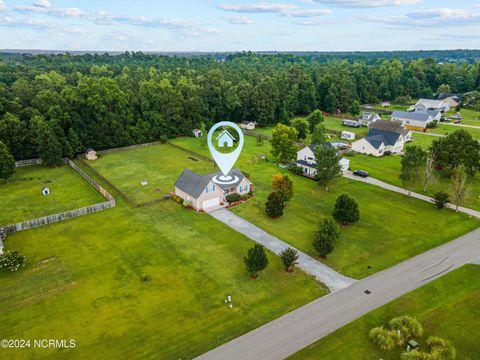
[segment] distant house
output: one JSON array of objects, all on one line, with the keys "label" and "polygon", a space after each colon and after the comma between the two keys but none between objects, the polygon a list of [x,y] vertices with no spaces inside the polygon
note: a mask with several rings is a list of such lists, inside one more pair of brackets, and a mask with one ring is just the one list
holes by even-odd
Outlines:
[{"label": "distant house", "polygon": [[247,130],[254,130],[256,127],[256,122],[248,121],[243,121],[240,125],[241,128]]},{"label": "distant house", "polygon": [[[315,154],[315,149],[320,146],[331,148],[335,147],[332,144],[327,142],[328,143],[316,144],[312,144],[303,148],[297,152],[297,159],[295,162],[297,166],[302,168],[304,175],[312,177],[316,176],[318,172]],[[349,168],[350,160],[345,158],[341,158],[339,162],[342,172],[346,172]]]},{"label": "distant house", "polygon": [[442,113],[438,111],[434,110],[420,110],[412,112],[404,111],[394,111],[391,115],[391,120],[396,121],[401,121],[403,126],[409,129],[422,131],[426,129],[430,123],[436,120],[438,121],[441,119]]},{"label": "distant house", "polygon": [[391,105],[391,103],[387,101],[383,101],[382,103],[381,101],[381,106],[384,107],[390,107]]},{"label": "distant house", "polygon": [[359,120],[360,124],[363,126],[368,126],[372,123],[378,120],[381,120],[381,118],[377,113],[369,112],[363,112]]},{"label": "distant house", "polygon": [[398,154],[402,152],[406,142],[411,140],[411,132],[403,127],[401,121],[392,120],[392,121],[376,121],[369,130],[367,137],[364,138],[352,143],[352,150],[356,152],[376,156],[381,156],[388,152],[394,154]]},{"label": "distant house", "polygon": [[438,95],[437,99],[449,104],[451,108],[452,107],[456,107],[459,105],[460,105],[462,98],[463,95],[461,94],[447,93],[442,93]]},{"label": "distant house", "polygon": [[197,174],[188,169],[184,170],[176,181],[174,185],[175,194],[188,202],[192,207],[198,211],[209,211],[221,207],[226,201],[226,196],[232,194],[247,195],[251,190],[252,184],[238,168],[234,168],[230,173],[234,177],[238,178],[238,181],[232,184],[222,185],[215,183],[212,179],[216,176],[221,174],[220,172],[204,175]]},{"label": "distant house", "polygon": [[229,147],[233,147],[234,139],[234,138],[227,130],[223,130],[219,135],[217,138],[217,142],[219,147],[225,147],[225,146]]},{"label": "distant house", "polygon": [[193,129],[192,132],[195,137],[198,138],[202,136],[203,136],[203,132],[199,129]]},{"label": "distant house", "polygon": [[444,113],[448,112],[450,108],[450,104],[441,100],[423,99],[419,99],[415,105],[414,106],[414,110],[416,111],[429,110],[433,110],[438,111]]},{"label": "distant house", "polygon": [[87,149],[85,156],[87,160],[96,160],[97,158],[97,154],[95,150],[91,149]]},{"label": "distant house", "polygon": [[343,119],[342,121],[342,125],[348,127],[357,128],[361,127],[361,126],[360,122],[355,120]]},{"label": "distant house", "polygon": [[347,140],[354,140],[356,136],[356,134],[352,132],[348,131],[342,131],[341,136],[342,139]]}]

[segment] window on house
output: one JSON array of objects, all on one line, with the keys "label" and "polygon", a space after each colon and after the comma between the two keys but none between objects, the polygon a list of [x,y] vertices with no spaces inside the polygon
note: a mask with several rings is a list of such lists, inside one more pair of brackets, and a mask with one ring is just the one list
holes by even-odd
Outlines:
[{"label": "window on house", "polygon": [[208,185],[205,190],[206,192],[207,194],[209,190],[208,189]]},{"label": "window on house", "polygon": [[248,183],[245,187],[245,191],[248,192]]},{"label": "window on house", "polygon": [[243,192],[242,186],[240,186],[239,189],[240,192]]},{"label": "window on house", "polygon": [[212,186],[212,191],[215,191],[215,185]]}]

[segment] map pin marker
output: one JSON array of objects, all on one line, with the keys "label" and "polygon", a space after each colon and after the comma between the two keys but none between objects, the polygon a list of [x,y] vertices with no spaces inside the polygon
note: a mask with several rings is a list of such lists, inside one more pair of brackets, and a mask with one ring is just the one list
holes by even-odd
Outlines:
[{"label": "map pin marker", "polygon": [[[216,124],[209,131],[207,139],[208,146],[214,160],[220,169],[223,175],[212,179],[215,182],[222,184],[236,183],[236,177],[229,176],[229,173],[237,160],[242,150],[244,142],[243,132],[235,123],[224,121]],[[213,144],[213,136],[216,130],[221,127],[228,127],[234,129],[237,133],[239,137],[239,142],[236,149],[229,153],[222,153],[218,151]],[[234,148],[234,138],[228,130],[224,129],[219,134],[215,140],[220,148]]]}]

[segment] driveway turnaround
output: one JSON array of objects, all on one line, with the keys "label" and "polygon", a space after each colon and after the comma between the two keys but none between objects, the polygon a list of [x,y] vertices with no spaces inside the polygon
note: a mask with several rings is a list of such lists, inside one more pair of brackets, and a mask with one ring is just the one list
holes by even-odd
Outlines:
[{"label": "driveway turnaround", "polygon": [[283,359],[295,353],[323,337],[369,312],[467,263],[480,256],[480,228],[453,241],[419,255],[388,269],[358,281],[348,287],[320,298],[304,306],[242,336],[199,357],[203,360],[250,360],[254,359],[271,360]]},{"label": "driveway turnaround", "polygon": [[[389,184],[377,179],[370,177],[365,178],[353,175],[351,171],[344,173],[343,176],[350,179],[359,181],[373,185],[392,191],[406,195],[408,195],[408,190]],[[458,211],[477,218],[480,219],[480,212],[467,208],[463,207],[459,207]],[[430,197],[419,193],[411,192],[411,197],[432,203],[433,199]],[[455,205],[451,204],[447,204],[446,208],[455,209]]]},{"label": "driveway turnaround", "polygon": [[[226,209],[220,209],[209,213],[211,216],[224,223],[238,232],[241,233],[254,241],[262,245],[271,251],[278,255],[282,250],[293,247],[268,233]],[[336,291],[349,286],[356,281],[353,279],[342,275],[306,254],[297,249],[299,257],[297,266],[307,273],[315,276],[317,280],[323,283],[332,291]]]}]

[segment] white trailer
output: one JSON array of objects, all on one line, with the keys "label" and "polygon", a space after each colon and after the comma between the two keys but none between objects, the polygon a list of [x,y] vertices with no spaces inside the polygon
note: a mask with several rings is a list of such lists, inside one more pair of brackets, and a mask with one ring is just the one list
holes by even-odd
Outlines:
[{"label": "white trailer", "polygon": [[342,131],[341,136],[342,139],[349,140],[355,140],[355,133],[348,131]]}]

